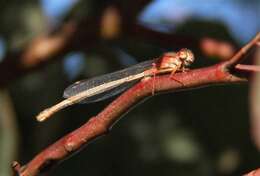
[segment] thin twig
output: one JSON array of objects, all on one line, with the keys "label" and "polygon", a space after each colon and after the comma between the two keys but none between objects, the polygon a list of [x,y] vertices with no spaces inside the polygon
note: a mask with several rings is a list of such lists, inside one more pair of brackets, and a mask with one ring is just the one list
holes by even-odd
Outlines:
[{"label": "thin twig", "polygon": [[260,40],[260,32],[258,32],[258,34],[247,44],[242,48],[227,62],[230,68],[231,67],[232,67],[237,64],[241,62],[241,58],[242,60],[243,58],[253,46],[257,45]]},{"label": "thin twig", "polygon": [[252,72],[260,72],[260,66],[256,65],[251,65],[237,64],[235,67],[236,69],[241,70]]}]

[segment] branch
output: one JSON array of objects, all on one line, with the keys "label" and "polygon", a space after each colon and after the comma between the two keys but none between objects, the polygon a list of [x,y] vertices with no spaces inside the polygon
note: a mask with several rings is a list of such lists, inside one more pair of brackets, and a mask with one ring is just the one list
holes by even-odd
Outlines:
[{"label": "branch", "polygon": [[[30,176],[39,174],[48,167],[62,160],[73,152],[78,150],[85,144],[102,135],[106,134],[115,122],[132,107],[143,99],[152,95],[153,81],[154,80],[150,79],[146,81],[142,81],[121,95],[96,116],[92,117],[88,122],[81,127],[62,138],[39,154],[31,161],[26,165],[22,167],[16,167],[16,171],[22,176]],[[185,86],[169,78],[169,75],[160,76],[156,77],[155,84],[155,92],[159,93],[167,91],[178,91],[206,86],[214,84],[231,83],[237,83],[245,81],[245,79],[237,77],[225,71],[225,63],[220,64],[205,68],[193,70],[185,73],[177,73],[174,75],[174,79],[181,81]]]},{"label": "branch", "polygon": [[256,169],[244,175],[245,176],[259,176],[260,174],[260,168],[259,168],[257,169]]},{"label": "branch", "polygon": [[[247,79],[241,76],[241,74],[237,75],[237,71],[233,72],[235,65],[240,63],[245,52],[248,52],[249,48],[254,46],[256,42],[260,40],[260,35],[258,34],[252,41],[238,52],[231,60],[233,62],[227,61],[211,66],[199,69],[195,69],[187,72],[179,73],[174,74],[172,80],[168,74],[156,77],[155,80],[155,87],[153,87],[153,79],[146,79],[141,81],[116,99],[97,115],[93,117],[87,122],[84,125],[60,139],[40,153],[26,165],[21,166],[16,162],[13,163],[14,170],[21,176],[33,176],[48,170],[53,166],[59,163],[67,157],[98,137],[107,134],[115,122],[133,106],[146,98],[152,96],[153,88],[155,88],[155,93],[172,92],[181,91],[189,89],[203,87],[211,85],[241,83],[246,81]],[[174,81],[176,80],[180,81],[184,84]],[[239,59],[238,56],[242,56]]]},{"label": "branch", "polygon": [[234,66],[240,63],[237,62],[241,62],[244,57],[249,51],[251,49],[255,46],[258,46],[258,44],[260,41],[260,32],[258,32],[256,36],[247,44],[238,52],[228,61],[229,68],[230,67]]}]

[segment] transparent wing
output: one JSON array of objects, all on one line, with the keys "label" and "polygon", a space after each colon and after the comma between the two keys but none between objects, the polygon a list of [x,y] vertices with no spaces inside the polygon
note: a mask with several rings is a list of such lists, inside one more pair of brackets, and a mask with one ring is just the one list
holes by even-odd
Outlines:
[{"label": "transparent wing", "polygon": [[101,101],[117,95],[133,86],[136,82],[139,82],[137,81],[133,81],[131,82],[125,83],[113,88],[109,89],[108,88],[105,92],[97,94],[97,95],[92,96],[88,98],[87,98],[81,102],[79,103],[82,104],[87,103],[91,103]]},{"label": "transparent wing", "polygon": [[[77,82],[71,85],[67,88],[65,90],[63,96],[64,98],[68,98],[75,95],[87,90],[110,82],[113,81],[127,77],[131,75],[135,75],[144,71],[152,67],[152,64],[156,61],[154,60],[148,60],[150,61],[145,61],[136,65],[132,66],[128,68],[111,73],[99,76],[93,78],[80,81]],[[123,84],[112,86],[103,90],[98,92],[98,94],[96,94],[82,101],[82,103],[88,103],[93,102],[100,101],[105,99],[116,95],[130,87],[133,83],[123,83]]]}]

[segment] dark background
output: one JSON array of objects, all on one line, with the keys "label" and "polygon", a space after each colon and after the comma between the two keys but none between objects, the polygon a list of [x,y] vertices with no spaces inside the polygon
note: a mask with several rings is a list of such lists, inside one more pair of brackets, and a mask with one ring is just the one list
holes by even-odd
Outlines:
[{"label": "dark background", "polygon": [[[196,60],[192,68],[204,67],[218,62],[222,59],[217,56],[208,56],[202,52],[198,41],[203,38],[208,37],[218,40],[225,41],[237,49],[251,39],[260,30],[260,1],[254,0],[205,1],[201,0],[193,1],[164,0],[150,1],[138,1],[50,0],[33,1],[29,0],[20,1],[16,0],[0,2],[0,67],[8,59],[20,60],[20,57],[8,57],[13,54],[22,53],[34,38],[43,34],[53,35],[58,34],[65,23],[73,21],[78,24],[78,37],[70,41],[72,44],[39,66],[28,69],[27,73],[21,72],[14,73],[12,69],[0,75],[1,84],[0,101],[0,176],[10,175],[9,167],[12,160],[17,160],[24,164],[28,162],[38,153],[64,135],[79,127],[103,109],[113,98],[98,103],[76,105],[57,113],[55,117],[43,123],[37,123],[34,117],[42,110],[56,103],[62,99],[63,90],[75,81],[114,71],[145,60],[159,56],[163,52],[188,47],[195,53]],[[50,175],[135,175],[240,175],[259,167],[260,160],[259,153],[251,139],[250,128],[250,116],[248,98],[250,85],[246,84],[217,86],[182,92],[164,94],[153,97],[138,106],[122,118],[113,128],[110,134],[101,138],[90,144],[83,150],[67,160],[54,169]],[[123,18],[121,23],[124,27],[119,35],[115,37],[100,36],[94,37],[103,29],[99,22],[104,11],[107,7],[114,9],[120,9],[120,13],[115,15]],[[154,30],[163,34],[157,36],[147,33],[137,35],[128,30],[134,24],[138,24],[150,30]],[[168,35],[177,39],[166,41]],[[17,76],[8,79],[8,75],[13,73]],[[112,14],[111,21],[115,20]]]}]

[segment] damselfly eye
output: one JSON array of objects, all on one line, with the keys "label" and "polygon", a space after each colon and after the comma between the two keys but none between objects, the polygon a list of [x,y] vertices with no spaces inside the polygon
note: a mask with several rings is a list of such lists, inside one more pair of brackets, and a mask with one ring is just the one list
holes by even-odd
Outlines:
[{"label": "damselfly eye", "polygon": [[187,66],[194,62],[195,57],[194,56],[194,55],[191,50],[184,48],[185,49],[181,49],[179,52],[179,56],[181,60],[182,59],[183,61],[185,66]]},{"label": "damselfly eye", "polygon": [[182,59],[186,59],[187,58],[187,54],[186,51],[182,50],[179,52],[179,57]]}]

